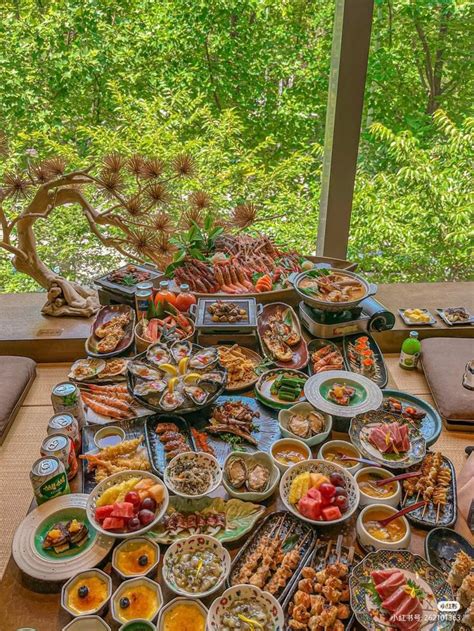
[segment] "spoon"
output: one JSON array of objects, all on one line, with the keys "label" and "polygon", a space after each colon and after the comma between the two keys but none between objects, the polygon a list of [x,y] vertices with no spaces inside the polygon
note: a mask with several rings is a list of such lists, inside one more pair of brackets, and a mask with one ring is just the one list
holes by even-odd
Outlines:
[{"label": "spoon", "polygon": [[425,505],[430,502],[426,500],[418,502],[407,507],[384,519],[380,520],[375,520],[381,527],[385,527],[392,521],[396,519]]},{"label": "spoon", "polygon": [[376,482],[377,487],[378,486],[382,486],[388,484],[392,482],[406,479],[414,477],[418,477],[423,474],[422,473],[421,471],[414,471],[416,472],[411,472],[397,475],[392,477],[382,479]]},{"label": "spoon", "polygon": [[348,456],[339,452],[337,454],[338,459],[344,461],[353,461],[372,466],[381,468],[383,466],[380,464],[375,462],[368,459]]}]

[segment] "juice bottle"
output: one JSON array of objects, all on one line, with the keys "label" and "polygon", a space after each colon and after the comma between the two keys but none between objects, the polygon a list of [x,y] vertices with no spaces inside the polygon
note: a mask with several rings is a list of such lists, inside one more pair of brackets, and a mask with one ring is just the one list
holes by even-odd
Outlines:
[{"label": "juice bottle", "polygon": [[196,297],[189,292],[189,284],[180,284],[180,293],[176,297],[176,301],[175,305],[178,310],[182,312],[188,312],[191,305],[196,303]]},{"label": "juice bottle", "polygon": [[400,367],[404,369],[411,370],[416,369],[416,368],[421,351],[421,344],[418,338],[418,331],[411,331],[409,337],[405,339],[402,345],[399,363]]},{"label": "juice bottle", "polygon": [[169,281],[165,280],[160,282],[159,289],[155,296],[155,307],[161,302],[166,302],[171,305],[175,306],[176,302],[176,295],[170,291],[169,286]]}]

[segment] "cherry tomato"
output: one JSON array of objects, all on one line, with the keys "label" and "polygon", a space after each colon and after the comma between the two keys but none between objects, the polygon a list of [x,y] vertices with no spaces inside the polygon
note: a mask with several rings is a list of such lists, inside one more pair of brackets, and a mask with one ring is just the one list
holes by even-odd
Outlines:
[{"label": "cherry tomato", "polygon": [[328,483],[324,483],[320,485],[319,490],[321,494],[322,495],[327,498],[329,498],[333,497],[336,493],[336,489],[334,485]]},{"label": "cherry tomato", "polygon": [[125,502],[128,502],[132,504],[135,510],[135,512],[139,508],[141,501],[140,497],[138,493],[134,491],[129,491],[124,498]]},{"label": "cherry tomato", "polygon": [[344,487],[345,483],[344,478],[340,473],[334,472],[330,474],[330,482],[335,486],[337,486]]}]

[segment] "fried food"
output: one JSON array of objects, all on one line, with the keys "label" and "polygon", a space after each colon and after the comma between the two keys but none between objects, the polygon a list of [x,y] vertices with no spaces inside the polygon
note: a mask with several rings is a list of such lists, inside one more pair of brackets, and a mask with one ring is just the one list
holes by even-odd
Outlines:
[{"label": "fried food", "polygon": [[94,470],[96,483],[98,483],[110,475],[121,471],[132,470],[143,470],[148,471],[151,467],[145,451],[142,447],[143,437],[138,437],[100,450],[96,453],[79,455],[80,459],[87,461],[89,470]]},{"label": "fried food", "polygon": [[248,357],[236,343],[230,347],[222,346],[218,347],[219,359],[220,363],[228,372],[228,385],[234,387],[241,383],[246,383],[254,380],[257,376],[255,372],[256,362]]}]

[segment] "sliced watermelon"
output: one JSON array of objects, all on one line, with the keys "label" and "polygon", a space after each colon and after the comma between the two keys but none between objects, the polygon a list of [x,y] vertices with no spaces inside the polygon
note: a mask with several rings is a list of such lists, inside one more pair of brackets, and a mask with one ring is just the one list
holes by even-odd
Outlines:
[{"label": "sliced watermelon", "polygon": [[322,513],[324,520],[328,521],[332,521],[338,519],[342,517],[342,514],[338,506],[329,506],[322,509]]},{"label": "sliced watermelon", "polygon": [[134,505],[129,502],[115,502],[113,506],[113,510],[110,515],[112,517],[119,518],[128,519],[134,516]]},{"label": "sliced watermelon", "polygon": [[125,527],[126,520],[121,518],[109,517],[107,517],[104,521],[102,525],[105,531],[106,530],[123,530]]},{"label": "sliced watermelon", "polygon": [[110,504],[111,505],[100,506],[102,507],[96,507],[95,516],[96,520],[100,522],[102,522],[105,518],[110,517],[114,509],[114,505]]}]

